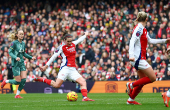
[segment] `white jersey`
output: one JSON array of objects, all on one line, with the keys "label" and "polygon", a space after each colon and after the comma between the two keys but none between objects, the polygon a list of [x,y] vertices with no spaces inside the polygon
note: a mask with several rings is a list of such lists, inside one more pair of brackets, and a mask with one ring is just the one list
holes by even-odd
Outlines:
[{"label": "white jersey", "polygon": [[165,43],[167,39],[152,39],[150,38],[146,29],[141,23],[138,23],[134,28],[133,33],[132,31],[132,35],[129,46],[129,58],[135,58],[135,60],[136,64],[134,65],[138,66],[140,64],[138,64],[140,60],[146,60],[146,54],[147,44],[149,43],[154,44],[161,43]]}]

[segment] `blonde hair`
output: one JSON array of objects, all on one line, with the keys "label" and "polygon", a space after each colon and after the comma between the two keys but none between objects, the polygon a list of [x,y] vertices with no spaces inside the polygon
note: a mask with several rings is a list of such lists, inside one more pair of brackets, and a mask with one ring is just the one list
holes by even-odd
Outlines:
[{"label": "blonde hair", "polygon": [[13,41],[18,39],[17,35],[19,30],[20,32],[21,30],[24,31],[22,29],[18,29],[16,32],[12,32],[10,33],[8,38],[12,41]]},{"label": "blonde hair", "polygon": [[19,38],[17,37],[15,32],[12,32],[10,33],[8,38],[12,41],[17,40]]},{"label": "blonde hair", "polygon": [[146,13],[142,11],[143,12],[139,12],[135,21],[140,22],[144,22],[146,20],[147,16],[147,14]]}]

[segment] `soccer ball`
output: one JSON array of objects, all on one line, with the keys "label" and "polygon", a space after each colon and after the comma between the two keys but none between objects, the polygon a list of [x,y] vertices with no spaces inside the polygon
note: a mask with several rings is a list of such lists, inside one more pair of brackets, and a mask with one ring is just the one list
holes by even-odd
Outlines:
[{"label": "soccer ball", "polygon": [[73,91],[72,91],[68,93],[67,96],[67,100],[70,101],[77,101],[78,97],[77,93]]}]

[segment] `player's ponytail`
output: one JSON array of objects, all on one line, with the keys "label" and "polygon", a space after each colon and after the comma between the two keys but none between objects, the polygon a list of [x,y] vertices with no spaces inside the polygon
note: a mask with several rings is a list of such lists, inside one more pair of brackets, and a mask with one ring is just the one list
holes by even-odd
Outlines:
[{"label": "player's ponytail", "polygon": [[17,35],[19,30],[20,31],[24,31],[22,29],[18,29],[17,32],[11,32],[8,37],[11,41],[17,40],[18,39]]},{"label": "player's ponytail", "polygon": [[17,40],[19,38],[17,37],[15,32],[12,32],[10,33],[8,38],[12,41]]},{"label": "player's ponytail", "polygon": [[135,21],[140,22],[144,22],[146,20],[147,16],[148,15],[144,12],[139,12]]}]

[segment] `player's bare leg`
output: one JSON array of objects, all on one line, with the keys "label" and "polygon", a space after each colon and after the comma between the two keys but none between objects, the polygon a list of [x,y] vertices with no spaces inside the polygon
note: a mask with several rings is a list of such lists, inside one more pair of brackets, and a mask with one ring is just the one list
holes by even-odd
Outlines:
[{"label": "player's bare leg", "polygon": [[60,88],[61,84],[62,86],[63,80],[58,78],[57,77],[56,81],[51,80],[53,81],[51,81],[51,86],[55,88]]},{"label": "player's bare leg", "polygon": [[84,77],[81,77],[77,79],[76,82],[78,82],[80,84],[81,92],[83,96],[82,102],[83,101],[94,101],[96,100],[89,99],[87,96],[87,87],[85,79],[82,78]]}]

